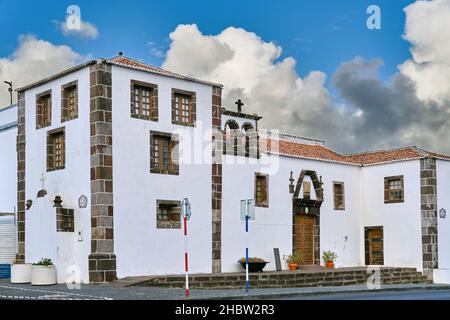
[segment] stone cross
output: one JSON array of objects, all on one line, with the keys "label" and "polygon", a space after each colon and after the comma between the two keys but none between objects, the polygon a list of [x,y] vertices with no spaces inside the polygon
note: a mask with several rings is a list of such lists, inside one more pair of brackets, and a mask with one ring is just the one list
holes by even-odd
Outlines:
[{"label": "stone cross", "polygon": [[38,180],[40,181],[42,185],[42,189],[40,190],[45,190],[44,184],[46,179],[44,174],[41,174],[41,178]]},{"label": "stone cross", "polygon": [[241,113],[242,109],[242,106],[245,104],[240,100],[242,99],[238,99],[235,103],[237,105],[238,109],[238,113]]}]

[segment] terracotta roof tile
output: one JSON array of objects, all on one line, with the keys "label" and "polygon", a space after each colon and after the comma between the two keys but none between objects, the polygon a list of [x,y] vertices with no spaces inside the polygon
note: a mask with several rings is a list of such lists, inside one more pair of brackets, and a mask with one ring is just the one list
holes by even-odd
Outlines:
[{"label": "terracotta roof tile", "polygon": [[401,161],[420,159],[427,156],[414,147],[406,147],[406,148],[386,150],[375,151],[345,155],[346,158],[350,158],[354,161],[363,165],[370,165]]},{"label": "terracotta roof tile", "polygon": [[111,59],[107,59],[106,61],[111,64],[148,72],[155,74],[181,79],[209,85],[222,87],[222,85],[217,83],[206,81],[201,80],[189,77],[172,72],[167,70],[152,66],[142,62],[123,56],[117,56]]},{"label": "terracotta roof tile", "polygon": [[[270,142],[265,152],[284,156],[302,158],[323,161],[340,163],[361,166],[368,166],[402,161],[417,160],[426,157],[431,157],[444,160],[450,160],[450,156],[426,151],[415,146],[395,149],[374,151],[350,154],[340,154],[331,150],[323,145],[317,144],[308,144],[291,141],[270,139]],[[266,145],[266,139],[261,139],[261,144],[263,151]],[[278,141],[278,146],[275,145]]]},{"label": "terracotta roof tile", "polygon": [[345,157],[319,144],[307,144],[290,141],[282,140],[275,140],[271,139],[268,145],[265,139],[261,139],[261,145],[263,149],[267,146],[267,153],[278,154],[284,156],[288,156],[309,159],[343,163],[355,165],[360,165],[350,158]]}]

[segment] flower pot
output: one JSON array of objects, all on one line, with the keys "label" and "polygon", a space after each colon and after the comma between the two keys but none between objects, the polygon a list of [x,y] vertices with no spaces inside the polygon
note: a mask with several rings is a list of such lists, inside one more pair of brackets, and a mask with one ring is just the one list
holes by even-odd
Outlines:
[{"label": "flower pot", "polygon": [[335,268],[334,267],[334,262],[332,261],[327,261],[326,264],[326,268],[331,269]]},{"label": "flower pot", "polygon": [[14,284],[22,284],[31,283],[32,265],[30,264],[13,264],[11,267],[11,283]]},{"label": "flower pot", "polygon": [[289,270],[293,271],[296,271],[298,267],[298,264],[296,263],[290,263],[288,264]]},{"label": "flower pot", "polygon": [[32,267],[31,278],[31,284],[33,285],[40,286],[53,285],[57,283],[56,274],[56,270],[54,265],[46,266],[33,265]]},{"label": "flower pot", "polygon": [[[249,262],[249,272],[253,272],[251,273],[258,272],[262,272],[264,268],[268,262]],[[246,268],[246,263],[244,262],[240,262],[241,266],[245,271]]]}]

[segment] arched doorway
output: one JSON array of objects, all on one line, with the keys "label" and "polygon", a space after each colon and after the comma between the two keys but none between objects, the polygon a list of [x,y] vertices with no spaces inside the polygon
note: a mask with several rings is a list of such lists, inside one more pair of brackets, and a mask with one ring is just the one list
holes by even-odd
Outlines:
[{"label": "arched doorway", "polygon": [[[323,192],[322,183],[319,179],[315,171],[307,170],[302,170],[296,185],[293,197],[293,252],[299,253],[301,257],[300,265],[320,264],[320,210],[323,200]],[[311,198],[311,190],[308,190],[308,184],[303,185],[305,177],[309,177],[314,188],[315,198]],[[303,193],[301,196],[300,192],[303,186]]]}]

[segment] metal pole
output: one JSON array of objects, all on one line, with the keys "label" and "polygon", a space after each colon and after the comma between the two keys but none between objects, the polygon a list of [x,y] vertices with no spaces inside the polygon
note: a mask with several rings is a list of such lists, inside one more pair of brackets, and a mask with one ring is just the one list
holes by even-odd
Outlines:
[{"label": "metal pole", "polygon": [[246,255],[246,292],[248,292],[249,288],[249,253],[248,255],[249,250],[248,248],[249,244],[248,229],[249,225],[248,206],[248,200],[246,200],[246,228],[246,236],[247,240]]},{"label": "metal pole", "polygon": [[185,203],[184,206],[184,215],[183,219],[184,223],[184,234],[185,258],[185,277],[186,289],[185,293],[186,297],[189,297],[189,289],[188,262],[188,248],[187,229],[187,214],[186,216],[187,210],[187,203]]}]

